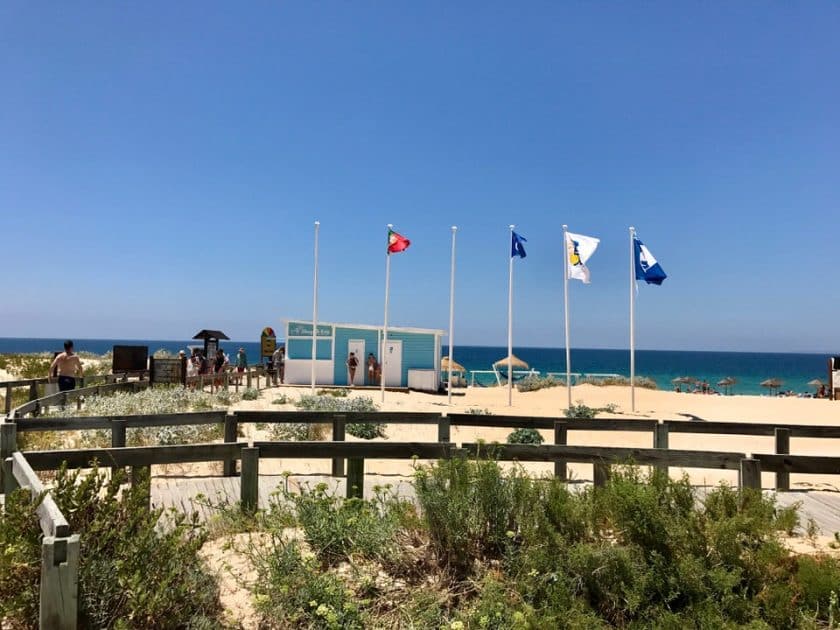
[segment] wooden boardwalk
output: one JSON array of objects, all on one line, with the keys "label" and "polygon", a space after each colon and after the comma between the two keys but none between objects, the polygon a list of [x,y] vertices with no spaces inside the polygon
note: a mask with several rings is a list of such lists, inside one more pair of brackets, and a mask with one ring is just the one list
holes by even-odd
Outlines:
[{"label": "wooden boardwalk", "polygon": [[[203,522],[217,510],[210,506],[227,505],[233,506],[239,501],[240,491],[239,477],[154,477],[152,487],[152,505],[158,507],[173,508],[188,514],[196,511]],[[840,492],[816,490],[781,492],[766,490],[766,494],[775,494],[778,503],[782,508],[800,502],[800,530],[812,519],[816,522],[822,534],[830,536],[835,532],[840,532]],[[344,497],[347,479],[321,475],[261,475],[259,486],[259,508],[268,508],[271,503],[271,496],[277,491],[287,487],[293,492],[302,487],[325,483],[331,492]],[[399,475],[380,475],[370,474],[365,477],[364,497],[370,498],[378,487],[389,485],[398,496],[413,499],[415,495],[411,478]],[[710,488],[698,487],[698,499],[702,498]]]}]

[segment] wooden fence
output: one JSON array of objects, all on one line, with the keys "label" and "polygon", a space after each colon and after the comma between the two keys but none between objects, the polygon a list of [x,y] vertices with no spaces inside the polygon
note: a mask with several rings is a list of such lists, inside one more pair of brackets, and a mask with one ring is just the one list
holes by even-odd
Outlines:
[{"label": "wooden fence", "polygon": [[[132,480],[139,478],[137,472],[158,464],[223,461],[223,475],[237,475],[237,461],[241,464],[240,494],[241,508],[248,513],[256,510],[259,493],[259,461],[265,458],[310,459],[332,459],[332,476],[347,476],[347,496],[363,496],[365,459],[443,459],[455,457],[492,458],[502,460],[553,462],[557,478],[567,479],[567,463],[592,463],[595,486],[604,485],[609,478],[611,465],[631,463],[661,468],[681,467],[738,470],[741,489],[761,489],[761,471],[776,472],[776,489],[784,490],[789,488],[789,473],[840,474],[840,457],[790,455],[790,437],[840,438],[840,427],[802,425],[609,419],[582,419],[399,412],[355,413],[259,411],[216,412],[104,417],[24,418],[14,414],[0,425],[0,458],[2,462],[2,487],[5,493],[24,486],[39,503],[38,514],[44,537],[42,546],[40,627],[68,629],[76,628],[79,535],[71,533],[69,525],[34,472],[55,469],[64,464],[72,468],[86,468],[94,460],[105,466],[132,468]],[[218,424],[224,427],[224,443],[142,447],[126,447],[126,428]],[[17,431],[73,431],[95,429],[111,430],[111,448],[19,452],[17,448]],[[776,453],[769,454],[669,449],[670,433],[775,436]],[[324,423],[332,426],[332,442],[256,442],[251,445],[236,440],[240,423]],[[436,424],[438,442],[415,443],[395,442],[344,442],[347,423]],[[451,442],[451,427],[528,428],[554,430],[554,445],[464,443],[459,446]],[[568,446],[568,431],[631,431],[651,434],[652,448]],[[67,403],[71,398],[40,400],[41,405]]]}]

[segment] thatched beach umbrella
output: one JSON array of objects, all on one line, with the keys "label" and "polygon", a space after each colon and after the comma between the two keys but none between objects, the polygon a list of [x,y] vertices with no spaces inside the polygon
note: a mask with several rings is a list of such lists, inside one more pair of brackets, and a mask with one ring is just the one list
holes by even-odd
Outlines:
[{"label": "thatched beach umbrella", "polygon": [[735,378],[731,377],[726,377],[718,381],[717,385],[724,388],[724,394],[730,394],[729,388],[737,382]]},{"label": "thatched beach umbrella", "polygon": [[773,392],[773,388],[778,390],[781,386],[782,382],[779,378],[770,378],[761,382],[760,386],[767,388],[770,392],[771,396]]},{"label": "thatched beach umbrella", "polygon": [[501,359],[495,362],[493,365],[494,368],[506,368],[509,364],[515,369],[517,368],[522,369],[529,369],[529,365],[524,361],[512,354],[507,357]]},{"label": "thatched beach umbrella", "polygon": [[[680,386],[683,384],[695,384],[699,381],[696,378],[688,376],[683,376],[675,378],[670,381],[676,385]],[[681,392],[681,387],[680,390]]]},{"label": "thatched beach umbrella", "polygon": [[[441,359],[441,371],[448,372],[449,370],[449,359],[447,355]],[[466,369],[460,364],[453,360],[452,365],[452,372],[466,372]]]},{"label": "thatched beach umbrella", "polygon": [[825,383],[819,379],[814,379],[806,383],[810,386],[817,388],[821,387],[825,385]]}]

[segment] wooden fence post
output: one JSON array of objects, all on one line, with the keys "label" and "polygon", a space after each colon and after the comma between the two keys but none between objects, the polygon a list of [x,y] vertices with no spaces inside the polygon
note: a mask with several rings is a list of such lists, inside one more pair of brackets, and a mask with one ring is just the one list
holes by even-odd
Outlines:
[{"label": "wooden fence post", "polygon": [[595,487],[604,487],[607,483],[610,477],[610,465],[604,462],[595,462],[593,465],[593,480]]},{"label": "wooden fence post", "polygon": [[348,458],[347,463],[346,498],[364,498],[364,458]]},{"label": "wooden fence post", "polygon": [[761,489],[761,468],[759,460],[751,458],[743,458],[740,463],[740,476],[739,480],[741,489]]},{"label": "wooden fence post", "polygon": [[[775,435],[775,454],[790,454],[790,440],[791,430],[788,428],[782,428],[778,427],[774,429]],[[786,491],[790,490],[790,473],[786,471],[781,471],[776,473],[776,491]]]},{"label": "wooden fence post", "polygon": [[247,388],[251,388],[252,384],[252,371],[250,367],[246,368],[246,386]]},{"label": "wooden fence post", "polygon": [[8,416],[11,411],[12,407],[12,386],[7,385],[5,389],[5,414]]},{"label": "wooden fence post", "polygon": [[[554,445],[567,445],[568,429],[566,421],[554,421]],[[567,463],[565,459],[557,459],[554,463],[554,477],[565,482],[568,478],[567,467]]]},{"label": "wooden fence post", "polygon": [[[654,429],[654,434],[653,436],[654,440],[653,447],[657,449],[669,449],[669,425],[660,420]],[[668,466],[664,464],[658,464],[655,468],[667,474],[668,472]]]},{"label": "wooden fence post", "polygon": [[19,487],[19,486],[13,474],[13,460],[10,456],[2,460],[3,483],[0,487],[5,495],[7,496]]},{"label": "wooden fence post", "polygon": [[[237,441],[238,421],[235,414],[230,413],[225,416],[224,423],[224,443],[234,443]],[[229,477],[236,476],[236,458],[232,458],[223,460],[223,476]]]},{"label": "wooden fence post", "polygon": [[[0,462],[4,462],[8,458],[17,450],[16,437],[16,423],[2,423],[0,426]],[[0,472],[0,488],[8,488],[7,482],[11,480],[6,479],[5,467]]]},{"label": "wooden fence post", "polygon": [[33,382],[33,383],[30,384],[29,395],[29,401],[32,401],[37,399],[38,397],[37,384]]},{"label": "wooden fence post", "polygon": [[60,630],[75,630],[77,626],[78,604],[78,572],[80,543],[78,534],[66,538],[44,537],[42,545],[40,584],[39,627]]},{"label": "wooden fence post", "polygon": [[[346,429],[346,416],[343,414],[334,414],[332,424],[332,442],[344,442]],[[332,466],[331,475],[334,477],[341,477],[345,476],[345,458],[335,457],[332,460]]]},{"label": "wooden fence post", "polygon": [[244,513],[248,514],[252,514],[256,512],[258,506],[259,478],[259,448],[253,447],[243,447],[241,450],[241,459],[240,496],[241,508]]},{"label": "wooden fence post", "polygon": [[[112,420],[111,429],[111,447],[126,447],[126,430],[127,422],[123,419]],[[112,475],[119,469],[119,467],[113,466],[111,467]]]},{"label": "wooden fence post", "polygon": [[227,371],[225,371],[224,376],[224,390],[227,391],[229,390],[230,380],[230,373]]},{"label": "wooden fence post", "polygon": [[448,417],[441,416],[438,421],[438,443],[446,443],[450,442],[451,436],[451,421]]}]

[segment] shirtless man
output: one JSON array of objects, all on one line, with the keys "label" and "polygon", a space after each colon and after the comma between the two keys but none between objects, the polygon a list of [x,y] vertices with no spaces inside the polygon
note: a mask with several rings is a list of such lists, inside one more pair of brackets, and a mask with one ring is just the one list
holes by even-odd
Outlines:
[{"label": "shirtless man", "polygon": [[82,364],[79,358],[73,351],[74,346],[72,340],[67,340],[64,344],[65,351],[56,356],[50,367],[48,376],[51,382],[54,371],[57,366],[59,391],[65,391],[75,389],[76,383],[76,377],[81,377],[83,374]]}]

